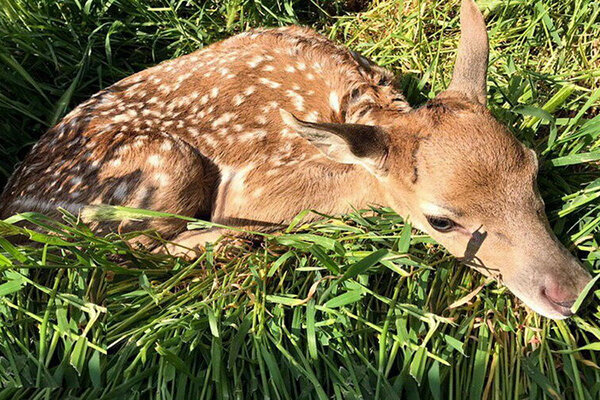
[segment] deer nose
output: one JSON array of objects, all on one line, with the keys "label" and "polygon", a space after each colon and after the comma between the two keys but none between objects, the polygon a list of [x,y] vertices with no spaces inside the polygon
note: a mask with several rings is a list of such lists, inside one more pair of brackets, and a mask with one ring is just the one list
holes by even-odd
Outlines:
[{"label": "deer nose", "polygon": [[566,316],[572,315],[571,308],[575,302],[577,295],[573,296],[572,292],[557,282],[552,282],[542,289],[542,295],[562,314]]}]

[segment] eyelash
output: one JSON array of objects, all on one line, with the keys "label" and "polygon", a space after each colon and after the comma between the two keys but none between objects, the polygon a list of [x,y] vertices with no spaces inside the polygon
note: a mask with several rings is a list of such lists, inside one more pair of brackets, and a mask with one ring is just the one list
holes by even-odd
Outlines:
[{"label": "eyelash", "polygon": [[[459,225],[451,219],[444,217],[426,216],[426,218],[431,227],[439,232],[446,233],[454,230]],[[444,223],[448,224],[447,227],[441,227],[439,226]]]}]

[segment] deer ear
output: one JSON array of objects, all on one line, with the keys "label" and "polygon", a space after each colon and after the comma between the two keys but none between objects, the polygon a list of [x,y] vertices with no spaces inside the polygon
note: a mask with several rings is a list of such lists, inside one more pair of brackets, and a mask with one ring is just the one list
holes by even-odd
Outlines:
[{"label": "deer ear", "polygon": [[461,27],[461,34],[455,66],[451,82],[447,91],[457,92],[485,106],[487,93],[486,82],[489,52],[489,48],[487,31],[483,15],[473,0],[462,0],[461,7],[460,21]]},{"label": "deer ear", "polygon": [[386,162],[389,146],[389,139],[387,133],[375,126],[355,124],[321,123],[313,123],[300,120],[287,111],[280,109],[280,113],[284,123],[306,139],[330,159],[344,164],[360,164],[377,176],[387,174]]}]

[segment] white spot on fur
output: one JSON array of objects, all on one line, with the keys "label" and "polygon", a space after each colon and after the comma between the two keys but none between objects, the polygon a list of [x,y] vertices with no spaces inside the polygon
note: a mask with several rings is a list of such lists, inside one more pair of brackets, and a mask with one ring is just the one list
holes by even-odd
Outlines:
[{"label": "white spot on fur", "polygon": [[120,123],[129,121],[131,118],[126,114],[118,114],[112,118],[112,122],[115,123]]},{"label": "white spot on fur", "polygon": [[233,97],[232,102],[235,106],[239,106],[240,105],[244,102],[245,98],[246,97],[240,94],[238,94]]},{"label": "white spot on fur", "polygon": [[239,139],[243,141],[258,139],[261,139],[267,136],[267,131],[260,129],[257,130],[253,130],[243,134],[239,136]]},{"label": "white spot on fur", "polygon": [[235,114],[231,113],[228,112],[223,114],[212,123],[212,127],[214,128],[227,123],[231,121],[235,116]]},{"label": "white spot on fur", "polygon": [[144,186],[143,186],[137,190],[136,193],[135,197],[138,202],[144,201],[148,200],[148,195],[150,192],[148,187]]},{"label": "white spot on fur", "polygon": [[319,117],[319,112],[315,111],[311,111],[305,118],[305,120],[309,122],[317,122]]},{"label": "white spot on fur", "polygon": [[212,98],[216,98],[218,96],[219,92],[219,88],[217,87],[213,87],[210,92],[210,97]]},{"label": "white spot on fur", "polygon": [[281,83],[276,82],[266,78],[259,78],[259,82],[264,85],[274,89],[277,88],[281,87]]},{"label": "white spot on fur", "polygon": [[329,98],[329,103],[332,108],[335,112],[339,112],[340,110],[340,105],[339,98],[336,92],[331,90]]},{"label": "white spot on fur", "polygon": [[247,65],[251,68],[255,68],[261,63],[265,61],[265,58],[260,56],[257,56],[247,62]]},{"label": "white spot on fur", "polygon": [[251,94],[255,92],[256,88],[255,86],[249,86],[245,89],[244,93],[246,96],[250,96]]},{"label": "white spot on fur", "polygon": [[100,160],[95,160],[90,164],[89,169],[93,171],[94,170],[98,169],[100,166]]},{"label": "white spot on fur", "polygon": [[168,185],[169,181],[169,176],[163,173],[155,173],[154,175],[154,179],[158,182],[160,186],[164,186]]},{"label": "white spot on fur", "polygon": [[205,144],[211,147],[215,147],[217,146],[217,142],[212,136],[208,135],[204,135],[202,139],[204,140]]},{"label": "white spot on fur", "polygon": [[228,132],[229,132],[228,128],[222,128],[217,131],[217,134],[222,137],[227,136]]},{"label": "white spot on fur", "polygon": [[291,90],[286,90],[286,95],[291,98],[293,104],[297,111],[304,111],[304,98],[299,94],[298,93]]},{"label": "white spot on fur", "polygon": [[261,197],[264,191],[264,188],[262,187],[258,187],[260,188],[257,188],[253,191],[252,195],[254,198],[258,198]]},{"label": "white spot on fur", "polygon": [[157,154],[153,154],[147,160],[149,164],[155,167],[157,167],[161,165],[162,161],[161,156]]},{"label": "white spot on fur", "polygon": [[233,192],[238,195],[236,200],[242,200],[239,195],[243,193],[245,189],[245,182],[248,174],[255,166],[251,163],[246,166],[234,172],[231,178],[230,183],[230,187]]}]

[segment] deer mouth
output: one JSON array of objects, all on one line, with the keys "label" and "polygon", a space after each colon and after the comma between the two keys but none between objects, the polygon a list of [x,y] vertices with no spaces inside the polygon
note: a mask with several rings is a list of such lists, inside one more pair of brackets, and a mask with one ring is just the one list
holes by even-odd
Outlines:
[{"label": "deer mouth", "polygon": [[547,292],[545,287],[541,291],[541,296],[546,304],[553,310],[561,315],[566,318],[574,315],[571,309],[576,300],[566,301],[555,301]]}]

